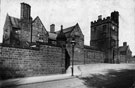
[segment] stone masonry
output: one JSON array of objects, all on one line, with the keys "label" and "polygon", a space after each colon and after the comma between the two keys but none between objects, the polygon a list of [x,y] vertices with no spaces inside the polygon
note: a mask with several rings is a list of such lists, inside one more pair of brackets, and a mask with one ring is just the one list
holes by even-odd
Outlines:
[{"label": "stone masonry", "polygon": [[16,48],[8,47],[4,47],[0,46],[0,70],[1,68],[0,75],[1,79],[13,78],[20,77],[37,76],[51,74],[56,74],[65,72],[65,66],[64,68],[65,60],[65,55],[60,47],[51,46],[47,45],[41,45],[39,50],[25,49]]}]

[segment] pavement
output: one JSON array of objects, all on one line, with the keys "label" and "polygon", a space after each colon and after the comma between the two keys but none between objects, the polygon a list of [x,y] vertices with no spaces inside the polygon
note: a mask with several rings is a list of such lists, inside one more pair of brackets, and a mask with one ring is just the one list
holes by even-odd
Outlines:
[{"label": "pavement", "polygon": [[14,86],[22,85],[26,84],[24,85],[29,84],[41,82],[46,82],[58,80],[66,79],[73,78],[70,74],[58,74],[56,75],[52,75],[44,76],[30,77],[23,78],[11,79],[3,81],[0,82],[1,84],[1,86]]},{"label": "pavement", "polygon": [[[7,80],[3,81],[0,82],[1,84],[0,86],[3,88],[89,88],[85,85],[85,81],[79,78],[83,77],[87,77],[94,76],[91,74],[100,74],[104,75],[108,73],[108,69],[116,69],[114,70],[119,71],[123,69],[135,69],[135,64],[87,64],[85,65],[75,65],[74,68],[74,76],[71,76],[71,67],[68,68],[66,74],[61,74],[45,76],[31,77],[22,78],[12,79]],[[91,88],[95,88],[93,87],[88,87]]]}]

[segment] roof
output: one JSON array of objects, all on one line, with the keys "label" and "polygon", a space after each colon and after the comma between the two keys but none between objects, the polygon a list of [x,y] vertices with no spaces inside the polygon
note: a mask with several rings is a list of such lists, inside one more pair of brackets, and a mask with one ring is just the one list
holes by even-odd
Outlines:
[{"label": "roof", "polygon": [[63,34],[63,30],[62,28],[57,37],[57,41],[58,40],[66,41],[67,39],[64,33]]},{"label": "roof", "polygon": [[120,46],[119,48],[119,52],[126,51],[128,48],[128,46]]},{"label": "roof", "polygon": [[63,29],[63,33],[65,33],[73,31],[73,30],[75,26],[73,26]]},{"label": "roof", "polygon": [[10,16],[9,16],[11,23],[13,27],[20,28],[19,24],[20,20],[17,18]]},{"label": "roof", "polygon": [[49,31],[49,39],[54,40],[56,40],[57,36],[58,35],[54,33],[50,33]]},{"label": "roof", "polygon": [[[76,25],[63,29],[63,33],[67,33],[72,32],[74,28]],[[61,32],[59,31],[55,32],[57,33]]]},{"label": "roof", "polygon": [[[63,40],[66,40],[67,37],[69,37],[71,32],[74,30],[74,28],[78,25],[78,23],[75,25],[64,29],[62,29],[62,31],[64,33],[64,35],[63,34],[60,34],[61,30],[55,32],[55,33],[49,33],[49,39],[56,40],[57,36],[59,35],[59,37],[63,36],[64,39]],[[66,37],[65,39],[64,37]],[[60,35],[59,34],[60,34]],[[61,38],[62,39],[62,38]]]}]

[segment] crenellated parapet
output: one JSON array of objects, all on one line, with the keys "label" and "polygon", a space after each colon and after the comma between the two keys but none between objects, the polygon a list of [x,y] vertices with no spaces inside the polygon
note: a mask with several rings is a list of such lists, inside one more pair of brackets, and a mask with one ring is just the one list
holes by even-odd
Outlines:
[{"label": "crenellated parapet", "polygon": [[91,26],[95,26],[109,22],[111,22],[111,17],[107,16],[109,17],[103,18],[103,19],[98,17],[98,20],[93,21],[91,22]]},{"label": "crenellated parapet", "polygon": [[113,24],[118,26],[119,22],[118,18],[119,16],[119,12],[117,11],[115,11],[111,13],[111,16],[108,16],[104,18],[102,18],[102,15],[99,15],[97,20],[91,21],[91,26],[95,26],[109,22],[111,22]]}]

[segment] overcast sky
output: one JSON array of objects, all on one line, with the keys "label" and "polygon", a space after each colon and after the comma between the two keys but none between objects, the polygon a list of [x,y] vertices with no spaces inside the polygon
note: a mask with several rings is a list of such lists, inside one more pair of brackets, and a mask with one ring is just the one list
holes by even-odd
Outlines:
[{"label": "overcast sky", "polygon": [[102,15],[103,17],[110,16],[110,13],[115,10],[118,11],[119,11],[120,15],[119,20],[120,21],[119,28],[119,44],[120,46],[126,41],[130,47],[133,53],[134,56],[135,54],[135,0],[1,0],[1,4],[0,21],[0,42],[2,42],[3,28],[7,12],[10,16],[13,16],[19,18],[20,18],[20,4],[21,2],[25,2],[31,5],[31,15],[33,19],[37,16],[39,16],[45,27],[49,32],[50,26],[51,23],[55,24],[56,28],[56,30],[60,30],[60,25],[63,25],[63,28],[69,27],[74,25],[78,22],[80,26],[82,31],[85,36],[85,44],[88,45],[89,45],[90,39],[90,22],[94,20],[97,20],[98,15]]}]

